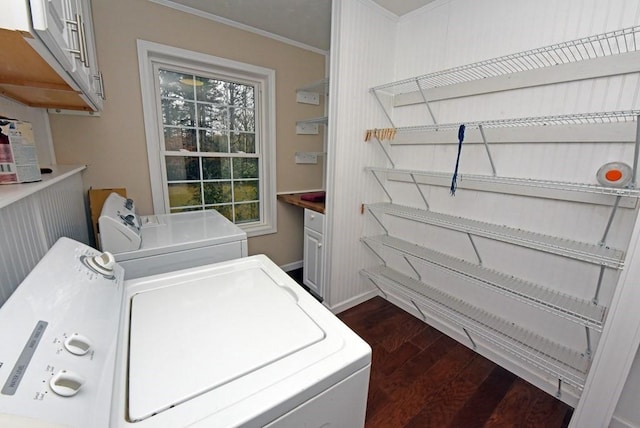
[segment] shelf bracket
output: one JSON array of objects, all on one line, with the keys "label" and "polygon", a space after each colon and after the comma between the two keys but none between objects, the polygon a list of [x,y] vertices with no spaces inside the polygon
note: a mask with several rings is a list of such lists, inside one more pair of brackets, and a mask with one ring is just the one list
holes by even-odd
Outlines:
[{"label": "shelf bracket", "polygon": [[433,124],[438,124],[437,120],[436,119],[430,106],[428,98],[426,97],[425,90],[421,87],[420,82],[418,78],[416,78],[415,81],[421,95],[425,104],[429,114],[433,122]]},{"label": "shelf bracket", "polygon": [[484,133],[484,129],[480,123],[478,126],[485,148],[491,167],[492,171],[492,174],[495,178],[497,175],[496,170],[492,156],[490,150],[486,137]]},{"label": "shelf bracket", "polygon": [[585,354],[590,360],[592,351],[591,344],[591,340],[589,327],[585,327],[586,335],[586,341],[587,347],[585,351]]},{"label": "shelf bracket", "polygon": [[377,171],[372,170],[371,172],[378,183],[381,187],[384,192],[391,203],[393,202],[393,200],[391,196],[381,181],[376,172]]},{"label": "shelf bracket", "polygon": [[373,94],[376,100],[380,106],[384,113],[392,128],[396,128],[396,127],[391,118],[387,110],[384,105],[381,101],[376,90],[372,89],[371,91]]},{"label": "shelf bracket", "polygon": [[377,141],[378,145],[379,145],[383,152],[386,156],[390,163],[392,168],[395,168],[395,164],[392,159],[390,155],[382,143],[380,139],[376,136],[374,136],[375,141]]},{"label": "shelf bracket", "polygon": [[414,272],[416,275],[419,281],[422,281],[422,277],[415,267],[409,260],[406,255],[402,255],[404,259]]},{"label": "shelf bracket", "polygon": [[410,177],[412,178],[413,182],[416,186],[421,196],[424,203],[425,203],[426,209],[428,212],[430,209],[430,207],[424,194],[422,190],[417,182],[413,173],[410,173]]},{"label": "shelf bracket", "polygon": [[384,297],[384,298],[388,300],[388,298],[387,294],[383,291],[381,287],[379,287],[375,281],[373,279],[369,278],[368,278],[371,283],[381,292]]},{"label": "shelf bracket", "polygon": [[637,183],[637,174],[638,160],[640,145],[640,114],[636,118],[636,137],[634,151],[633,165],[632,174],[632,178],[630,186],[631,188],[635,188]]},{"label": "shelf bracket", "polygon": [[361,241],[381,262],[384,266],[387,266],[386,260],[367,242],[365,240],[361,240]]},{"label": "shelf bracket", "polygon": [[475,350],[477,349],[477,346],[475,342],[470,335],[466,328],[462,327],[462,328],[464,332],[467,336],[471,343],[474,351]]},{"label": "shelf bracket", "polygon": [[597,305],[598,303],[599,294],[603,280],[603,278],[605,270],[605,266],[601,266],[597,285],[592,302],[592,303]]},{"label": "shelf bracket", "polygon": [[478,250],[471,234],[467,232],[467,235],[478,260],[478,263],[481,267],[483,263]]},{"label": "shelf bracket", "polygon": [[368,211],[374,219],[384,231],[386,235],[389,235],[389,232],[382,222],[375,214],[371,209],[368,209]]},{"label": "shelf bracket", "polygon": [[416,309],[420,314],[425,322],[426,322],[426,317],[424,313],[412,299],[411,298],[411,303],[413,304]]},{"label": "shelf bracket", "polygon": [[603,246],[604,245],[615,215],[620,203],[621,197],[620,195],[617,195],[609,218],[602,237],[599,243],[599,245]]}]

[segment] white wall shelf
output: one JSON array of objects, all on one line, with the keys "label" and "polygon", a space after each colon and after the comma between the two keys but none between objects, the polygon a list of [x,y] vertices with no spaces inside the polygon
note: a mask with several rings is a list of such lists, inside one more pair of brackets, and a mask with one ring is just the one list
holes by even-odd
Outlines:
[{"label": "white wall shelf", "polygon": [[411,243],[388,235],[382,235],[363,238],[363,242],[379,255],[373,248],[382,246],[404,255],[414,258],[459,277],[474,284],[489,288],[493,291],[533,306],[596,331],[601,331],[605,316],[606,308],[589,301],[565,294],[518,278],[429,249]]},{"label": "white wall shelf", "polygon": [[[635,208],[640,194],[640,190],[635,188],[623,188],[607,187],[582,183],[573,183],[556,181],[468,174],[459,174],[457,188],[464,189],[536,197],[611,206],[616,205],[616,197],[621,197],[617,203],[619,207]],[[384,175],[388,180],[392,180],[418,184],[445,187],[451,187],[451,173],[425,171],[375,167],[368,167],[365,169],[376,175],[377,179],[381,183],[380,177]]]},{"label": "white wall shelf", "polygon": [[[393,97],[392,105],[396,107],[501,91],[631,73],[640,71],[640,26],[627,28],[508,55],[406,79],[374,87],[371,90],[378,100],[381,94]],[[381,102],[381,105],[389,117],[388,112]]]},{"label": "white wall shelf", "polygon": [[624,252],[607,246],[574,241],[562,238],[474,220],[389,203],[377,203],[366,206],[378,219],[380,214],[386,214],[470,234],[508,243],[598,265],[616,269],[621,269],[624,265]]},{"label": "white wall shelf", "polygon": [[[580,390],[584,387],[585,380],[589,366],[589,359],[580,353],[553,342],[521,327],[442,292],[435,288],[384,266],[377,266],[373,268],[362,270],[361,274],[372,281],[379,289],[395,294],[399,294],[409,300],[421,313],[426,320],[438,323],[444,320],[464,330],[475,346],[475,341],[481,340],[502,350],[533,367],[537,368]],[[437,315],[440,319],[432,319],[432,314]]]}]

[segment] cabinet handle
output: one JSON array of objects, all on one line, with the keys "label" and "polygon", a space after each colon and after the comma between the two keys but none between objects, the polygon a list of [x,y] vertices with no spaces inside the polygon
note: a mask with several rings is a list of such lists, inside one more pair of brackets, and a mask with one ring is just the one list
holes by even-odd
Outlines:
[{"label": "cabinet handle", "polygon": [[89,67],[87,51],[87,43],[86,36],[85,27],[82,16],[83,15],[77,14],[78,29],[79,33],[80,45],[80,60],[84,65],[85,67]]},{"label": "cabinet handle", "polygon": [[99,89],[95,92],[104,100],[106,100],[105,92],[104,87],[103,76],[101,72],[100,71],[97,75],[93,75],[93,78],[98,81]]},{"label": "cabinet handle", "polygon": [[322,247],[322,243],[318,243],[318,248]]}]

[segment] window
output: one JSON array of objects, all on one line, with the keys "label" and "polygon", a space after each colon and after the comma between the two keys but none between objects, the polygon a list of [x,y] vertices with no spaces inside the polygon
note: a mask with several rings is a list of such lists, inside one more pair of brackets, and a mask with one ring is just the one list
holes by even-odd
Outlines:
[{"label": "window", "polygon": [[221,58],[139,40],[138,45],[147,141],[154,207],[155,212],[180,212],[198,210],[215,209],[248,232],[250,236],[275,232],[275,142],[274,71]]}]

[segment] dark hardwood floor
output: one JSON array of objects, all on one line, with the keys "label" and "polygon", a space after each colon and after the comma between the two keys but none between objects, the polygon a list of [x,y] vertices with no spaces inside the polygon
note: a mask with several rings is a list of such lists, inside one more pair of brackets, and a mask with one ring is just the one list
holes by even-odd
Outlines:
[{"label": "dark hardwood floor", "polygon": [[367,409],[366,428],[409,427],[413,428],[446,427],[472,428],[477,427],[566,427],[571,417],[572,408],[521,379],[381,298],[377,297],[342,313],[337,316],[370,344],[373,350],[371,376]]}]

